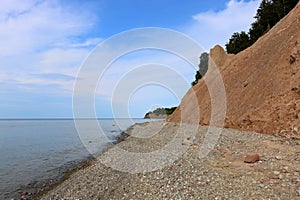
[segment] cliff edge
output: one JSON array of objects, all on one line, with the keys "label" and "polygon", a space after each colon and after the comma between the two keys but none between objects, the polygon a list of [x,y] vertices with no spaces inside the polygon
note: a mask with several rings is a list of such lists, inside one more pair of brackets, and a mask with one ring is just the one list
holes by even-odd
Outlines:
[{"label": "cliff edge", "polygon": [[[222,100],[226,102],[226,114],[224,126],[238,129],[255,131],[270,134],[299,134],[300,126],[300,41],[300,2],[296,7],[267,33],[263,36],[252,46],[236,55],[227,55],[223,49],[219,45],[210,50],[210,65],[214,64],[219,69],[223,83],[225,87],[226,97]],[[212,84],[208,80],[215,76],[214,72],[209,70],[204,78],[189,90],[182,100],[180,105],[168,119],[170,121],[174,121],[178,122],[182,121],[181,116],[185,116],[184,122],[193,122],[194,112],[199,112],[199,124],[206,125],[210,124],[211,117],[211,98],[206,83]],[[192,101],[191,97],[195,93],[197,97],[197,101]],[[189,115],[182,115],[181,111],[183,107],[185,113],[192,113]]]}]

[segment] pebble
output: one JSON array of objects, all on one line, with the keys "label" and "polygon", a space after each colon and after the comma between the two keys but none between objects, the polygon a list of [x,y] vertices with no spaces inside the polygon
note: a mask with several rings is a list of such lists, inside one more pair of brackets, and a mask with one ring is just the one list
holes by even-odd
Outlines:
[{"label": "pebble", "polygon": [[274,174],[270,174],[269,177],[271,179],[279,179],[279,177],[278,176]]},{"label": "pebble", "polygon": [[259,155],[257,154],[250,154],[246,155],[246,156],[244,160],[245,163],[254,163],[258,161],[259,161]]},{"label": "pebble", "polygon": [[285,173],[288,173],[289,169],[286,165],[285,168],[284,166],[282,171]]},{"label": "pebble", "polygon": [[282,180],[284,177],[281,173],[278,177],[278,178]]},{"label": "pebble", "polygon": [[[55,199],[152,199],[214,199],[218,197],[222,199],[293,199],[300,196],[300,188],[297,181],[300,177],[297,171],[300,165],[300,159],[295,159],[290,155],[296,155],[297,147],[292,141],[290,146],[286,146],[280,137],[255,133],[243,132],[231,129],[224,129],[214,149],[217,153],[212,156],[208,156],[204,158],[199,158],[199,148],[190,148],[181,156],[167,167],[158,169],[154,171],[135,174],[115,170],[104,165],[99,162],[75,173],[68,179],[51,191],[41,197],[42,200]],[[137,152],[142,149],[145,152],[151,152],[158,147],[157,143],[163,146],[173,138],[175,130],[181,126],[174,126],[174,123],[170,123],[166,128],[161,129],[160,133],[146,140],[138,137],[130,137],[125,141],[116,145],[131,152]],[[196,137],[191,141],[199,147],[202,145],[202,134],[206,134],[206,128],[200,127]],[[248,152],[256,153],[249,156],[256,156],[256,163],[248,164],[244,164],[243,161]],[[279,153],[277,147],[280,144],[280,151]],[[236,167],[229,167],[234,163]],[[182,139],[178,143],[181,146]],[[77,193],[79,187],[82,189]],[[144,135],[147,130],[142,133]]]},{"label": "pebble", "polygon": [[274,175],[279,175],[281,173],[278,171],[274,171],[274,173],[273,171]]},{"label": "pebble", "polygon": [[276,156],[274,157],[278,160],[282,160],[282,157],[280,156]]}]

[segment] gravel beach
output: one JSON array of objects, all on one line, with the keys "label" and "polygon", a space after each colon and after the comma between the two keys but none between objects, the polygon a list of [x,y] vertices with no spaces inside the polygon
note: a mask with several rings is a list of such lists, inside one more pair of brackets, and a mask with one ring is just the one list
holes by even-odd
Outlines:
[{"label": "gravel beach", "polygon": [[[216,134],[212,139],[208,132],[208,127],[185,125],[161,121],[142,124],[138,124],[128,131],[129,136],[123,141],[104,150],[92,164],[74,173],[66,180],[39,198],[42,199],[124,199],[296,199],[300,199],[300,137],[292,137],[267,135],[251,132],[243,132],[231,129],[223,129],[220,135]],[[259,162],[245,163],[244,158],[250,154],[259,154]],[[200,153],[208,140],[211,144],[207,147],[212,149],[206,154]]]}]

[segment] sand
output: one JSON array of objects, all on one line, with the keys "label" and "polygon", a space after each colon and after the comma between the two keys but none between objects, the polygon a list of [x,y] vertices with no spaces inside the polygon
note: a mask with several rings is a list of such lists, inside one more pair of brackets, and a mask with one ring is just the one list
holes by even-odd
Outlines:
[{"label": "sand", "polygon": [[[106,149],[91,165],[74,173],[66,180],[41,197],[41,199],[162,199],[300,199],[300,140],[281,136],[267,135],[251,132],[243,132],[232,129],[210,129],[208,134],[208,127],[174,123],[160,121],[135,126],[127,132],[130,136],[123,141]],[[245,155],[253,153],[259,154],[260,161],[250,164],[244,162]],[[210,149],[206,154],[204,149]]]}]

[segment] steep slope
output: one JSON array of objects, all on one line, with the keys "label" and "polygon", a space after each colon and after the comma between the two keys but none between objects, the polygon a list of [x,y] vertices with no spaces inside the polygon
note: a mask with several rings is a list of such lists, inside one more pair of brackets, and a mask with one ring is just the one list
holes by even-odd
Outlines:
[{"label": "steep slope", "polygon": [[[293,132],[298,134],[300,127],[300,61],[300,2],[296,7],[284,18],[266,34],[262,37],[252,46],[236,55],[226,55],[223,49],[219,46],[212,49],[210,53],[211,56],[210,65],[212,65],[212,59],[220,71],[225,88],[226,94],[226,111],[225,126],[246,130],[252,130],[264,133],[275,134],[284,132],[289,133]],[[214,84],[213,80],[216,73],[210,69],[203,80],[199,81],[195,86],[188,91],[177,110],[167,120],[174,121],[195,122],[195,112],[201,113],[197,121],[201,124],[206,125],[210,123],[211,119],[215,118],[218,112],[211,116],[211,98],[206,84]],[[194,93],[197,95],[197,101],[191,99]],[[224,125],[220,122],[219,124],[213,123],[218,126]],[[221,100],[225,101],[224,97],[220,96]],[[217,88],[217,86],[210,85],[210,87]],[[190,113],[189,115],[183,113]]]}]

